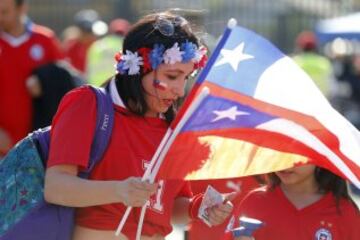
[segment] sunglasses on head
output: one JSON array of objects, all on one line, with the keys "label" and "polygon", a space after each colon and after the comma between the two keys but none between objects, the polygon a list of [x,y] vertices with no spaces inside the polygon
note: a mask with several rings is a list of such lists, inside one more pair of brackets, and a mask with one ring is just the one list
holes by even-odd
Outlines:
[{"label": "sunglasses on head", "polygon": [[154,25],[154,29],[159,31],[162,35],[169,37],[174,35],[175,31],[175,27],[179,26],[181,27],[187,24],[188,23],[187,20],[180,16],[177,16],[172,19],[167,18],[163,16],[158,16]]}]

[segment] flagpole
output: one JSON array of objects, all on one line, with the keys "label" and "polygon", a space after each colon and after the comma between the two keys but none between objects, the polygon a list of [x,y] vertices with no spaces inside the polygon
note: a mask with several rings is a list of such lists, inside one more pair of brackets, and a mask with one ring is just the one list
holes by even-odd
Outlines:
[{"label": "flagpole", "polygon": [[[144,174],[142,178],[142,181],[148,180],[149,176],[150,176],[151,170],[153,167],[160,154],[161,150],[164,146],[169,138],[172,132],[172,131],[169,127],[163,138],[160,144],[152,158],[149,165],[146,169]],[[128,206],[119,224],[115,233],[115,236],[119,236],[120,232],[121,232],[132,209],[132,207],[130,206]]]},{"label": "flagpole", "polygon": [[141,236],[141,233],[143,224],[146,211],[147,207],[147,202],[146,204],[142,206],[138,224],[137,229],[136,236],[136,240],[140,240]]}]

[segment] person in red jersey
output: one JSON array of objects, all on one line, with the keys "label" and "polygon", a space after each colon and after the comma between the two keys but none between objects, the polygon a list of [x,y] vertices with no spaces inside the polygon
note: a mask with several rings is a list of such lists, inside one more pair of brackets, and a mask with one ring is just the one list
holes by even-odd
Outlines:
[{"label": "person in red jersey", "polygon": [[24,137],[30,131],[32,115],[31,97],[26,88],[26,80],[34,69],[41,65],[61,59],[63,56],[60,49],[60,45],[55,37],[53,32],[47,28],[34,24],[26,17],[27,7],[26,0],[1,0],[0,3],[0,99],[0,158],[19,140]]},{"label": "person in red jersey", "polygon": [[[254,239],[258,240],[269,239],[293,239],[304,240],[313,239],[318,240],[322,239],[333,240],[353,240],[360,239],[360,217],[359,210],[350,197],[347,190],[346,181],[327,170],[313,165],[304,165],[273,173],[269,175],[269,185],[252,191],[245,198],[239,205],[235,212],[235,217],[229,224],[225,239],[247,240]],[[233,237],[230,230],[239,227],[239,217],[244,217],[256,219],[262,222],[261,226],[253,232],[252,237],[248,236]]]},{"label": "person in red jersey", "polygon": [[[161,13],[146,16],[133,26],[124,40],[122,51],[116,54],[116,75],[106,84],[113,101],[115,112],[113,129],[109,145],[100,163],[96,165],[87,181],[76,176],[80,170],[87,167],[96,120],[96,97],[90,89],[83,87],[73,90],[64,97],[53,120],[51,135],[51,146],[45,180],[45,199],[49,202],[67,206],[78,207],[76,213],[76,224],[73,236],[73,240],[135,239],[140,212],[140,208],[133,208],[119,238],[114,233],[127,207],[141,207],[149,200],[144,222],[141,239],[162,239],[173,230],[169,221],[186,222],[196,218],[202,198],[202,194],[193,196],[188,182],[180,180],[161,180],[156,183],[143,182],[141,179],[176,112],[176,103],[184,94],[184,90],[187,79],[196,69],[204,65],[206,58],[206,52],[190,29],[190,25],[184,18],[167,13]],[[221,204],[208,209],[211,224],[216,225],[225,221],[232,211],[232,203],[225,201]]]}]

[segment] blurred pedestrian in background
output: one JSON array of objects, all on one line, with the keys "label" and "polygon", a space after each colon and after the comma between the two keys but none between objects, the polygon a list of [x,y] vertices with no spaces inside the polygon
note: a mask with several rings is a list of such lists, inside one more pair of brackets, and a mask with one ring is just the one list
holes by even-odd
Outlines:
[{"label": "blurred pedestrian in background", "polygon": [[26,87],[26,80],[34,69],[44,64],[56,61],[63,58],[63,54],[60,45],[53,32],[48,28],[35,24],[27,17],[28,3],[24,0],[1,0],[0,3],[0,99],[0,157],[6,154],[9,148],[28,133],[31,130],[32,108],[31,98]]},{"label": "blurred pedestrian in background", "polygon": [[296,53],[293,57],[294,61],[309,75],[317,86],[321,91],[328,99],[332,98],[336,89],[335,85],[336,83],[333,70],[332,65],[329,59],[319,53],[317,41],[314,33],[310,31],[304,31],[300,33],[296,39]]},{"label": "blurred pedestrian in background", "polygon": [[122,50],[123,40],[125,36],[130,28],[130,23],[124,19],[118,18],[111,21],[109,25],[109,34],[99,39],[93,43],[90,47],[88,51],[86,63],[87,64],[86,71],[86,78],[89,83],[99,87],[103,83],[113,75],[113,56],[117,51]]},{"label": "blurred pedestrian in background", "polygon": [[101,21],[99,14],[95,10],[91,9],[84,9],[76,13],[74,17],[74,21],[75,29],[72,25],[68,29],[71,29],[71,33],[64,42],[64,46],[66,58],[74,68],[75,68],[83,74],[85,74],[86,70],[86,64],[87,54],[88,50],[92,43],[96,41],[100,37],[106,34],[108,28],[105,22]]}]

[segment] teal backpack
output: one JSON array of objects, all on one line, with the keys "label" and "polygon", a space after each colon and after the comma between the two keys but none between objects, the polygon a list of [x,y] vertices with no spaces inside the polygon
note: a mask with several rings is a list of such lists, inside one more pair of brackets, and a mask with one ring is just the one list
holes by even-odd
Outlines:
[{"label": "teal backpack", "polygon": [[[47,203],[44,199],[43,191],[46,162],[48,158],[49,145],[50,141],[50,127],[48,127],[34,132],[16,144],[4,158],[0,162],[0,240],[71,240],[74,223],[74,208],[66,207]],[[80,172],[79,177],[87,178],[92,169],[101,159],[110,139],[113,125],[113,117],[114,113],[112,101],[110,96],[105,89],[86,86],[91,88],[96,95],[97,103],[97,112],[95,136],[92,143],[89,164],[88,168],[84,172]]]}]

